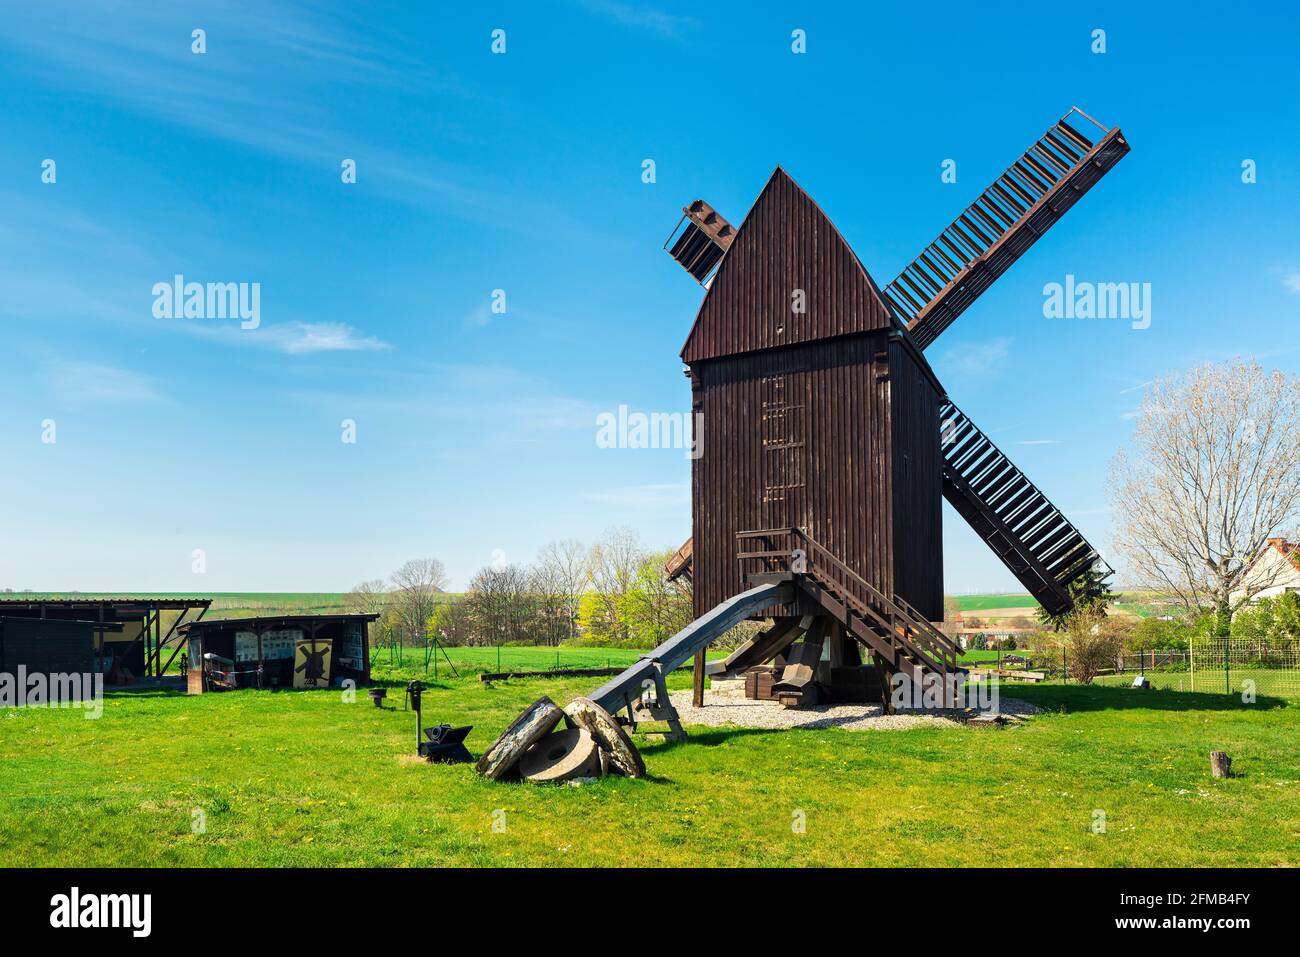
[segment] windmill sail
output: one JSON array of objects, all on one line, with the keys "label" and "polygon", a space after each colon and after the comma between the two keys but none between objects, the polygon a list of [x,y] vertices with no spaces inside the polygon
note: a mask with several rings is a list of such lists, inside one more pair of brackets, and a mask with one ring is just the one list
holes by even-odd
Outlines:
[{"label": "windmill sail", "polygon": [[[1119,128],[1107,129],[1074,107],[1000,176],[883,290],[920,347],[925,348],[946,328],[1085,193],[1130,150]],[[1102,134],[1095,141],[1077,127],[1087,128],[1093,137]]]},{"label": "windmill sail", "polygon": [[735,230],[728,221],[701,198],[683,208],[683,215],[664,245],[674,259],[701,284],[705,284],[720,262],[735,236]]},{"label": "windmill sail", "polygon": [[1073,607],[1067,586],[1099,563],[1099,553],[1044,495],[949,399],[940,409],[944,496],[1047,611],[1056,615]]}]

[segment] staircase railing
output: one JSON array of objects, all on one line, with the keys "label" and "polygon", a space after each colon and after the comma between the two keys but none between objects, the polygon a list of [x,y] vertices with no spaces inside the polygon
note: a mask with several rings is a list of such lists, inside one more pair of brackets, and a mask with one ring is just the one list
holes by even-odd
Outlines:
[{"label": "staircase railing", "polygon": [[798,528],[741,531],[737,537],[739,546],[738,557],[741,561],[761,561],[765,571],[799,571],[791,565],[795,548],[802,551],[806,565],[803,572],[835,591],[860,617],[872,619],[886,632],[892,643],[901,645],[911,654],[936,671],[955,671],[960,652],[957,645],[898,595],[889,596],[861,576],[830,551]]}]

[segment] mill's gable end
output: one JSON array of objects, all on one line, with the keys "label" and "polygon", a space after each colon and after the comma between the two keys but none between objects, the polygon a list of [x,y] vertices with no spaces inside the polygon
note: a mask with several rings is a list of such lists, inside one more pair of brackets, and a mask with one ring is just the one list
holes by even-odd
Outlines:
[{"label": "mill's gable end", "polygon": [[880,292],[838,230],[811,197],[781,167],[777,167],[735,235],[703,301],[681,354],[687,364],[709,359],[893,327],[893,318]]}]

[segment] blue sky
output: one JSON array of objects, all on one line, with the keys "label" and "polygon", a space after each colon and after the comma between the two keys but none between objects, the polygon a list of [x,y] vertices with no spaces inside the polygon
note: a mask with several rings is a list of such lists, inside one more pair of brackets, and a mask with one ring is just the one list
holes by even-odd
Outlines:
[{"label": "blue sky", "polygon": [[[594,419],[603,410],[687,410],[690,395],[677,358],[702,292],[659,248],[684,203],[701,196],[738,223],[778,162],[817,199],[882,286],[1003,168],[1073,104],[1127,133],[1134,151],[926,353],[954,398],[1097,544],[1110,541],[1104,474],[1151,377],[1236,353],[1300,372],[1300,144],[1293,46],[1300,18],[1291,4],[1180,5],[1169,14],[1101,4],[1086,13],[991,3],[858,5],[744,3],[635,5],[614,0],[506,4],[62,3],[6,4],[0,23],[0,317],[7,360],[0,387],[0,587],[99,590],[334,590],[386,574],[410,556],[443,558],[457,587],[496,553],[525,562],[550,538],[594,539],[609,525],[633,526],[651,546],[676,546],[689,534],[689,464],[680,451],[597,449]],[[179,273],[191,280],[261,283],[261,327],[246,332],[229,320],[155,319],[151,287]],[[1088,281],[1152,283],[1152,325],[1043,318],[1043,286],[1069,274]],[[945,505],[946,587],[955,593],[1019,587]],[[1241,183],[1242,159],[1257,162],[1258,183]],[[790,52],[793,29],[807,31],[807,54]],[[356,444],[340,441],[342,419],[357,421]],[[493,289],[506,290],[507,313],[489,311]],[[941,183],[943,160],[957,161],[958,183]],[[357,183],[341,183],[340,163],[356,160]],[[207,53],[191,53],[193,29],[205,29]],[[57,183],[41,183],[44,159],[57,161]],[[506,30],[506,54],[489,50],[495,28]],[[206,575],[192,573],[193,549],[207,554]],[[1090,52],[1096,28],[1106,30],[1106,53]],[[656,161],[657,182],[641,182],[645,158]],[[54,420],[57,442],[41,442],[44,420]]]}]

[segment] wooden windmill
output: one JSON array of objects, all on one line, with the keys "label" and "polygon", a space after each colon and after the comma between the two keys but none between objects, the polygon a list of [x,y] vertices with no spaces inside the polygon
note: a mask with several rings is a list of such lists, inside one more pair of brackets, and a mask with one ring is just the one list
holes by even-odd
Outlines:
[{"label": "wooden windmill", "polygon": [[[696,620],[599,688],[561,710],[544,697],[519,716],[477,763],[481,774],[496,779],[514,774],[525,754],[545,753],[567,762],[578,747],[599,748],[622,774],[641,775],[645,765],[622,727],[644,720],[666,721],[674,738],[684,736],[664,679],[695,655],[697,698],[703,694],[704,648],[745,618],[772,618],[773,624],[708,672],[731,677],[776,659],[776,695],[790,706],[847,696],[836,675],[873,675],[883,691],[899,673],[919,682],[960,672],[956,645],[932,625],[943,613],[941,498],[947,499],[1045,609],[1057,614],[1072,608],[1070,585],[1099,565],[1099,554],[1034,484],[956,407],[922,355],[925,348],[1130,149],[1119,129],[1106,130],[1076,109],[1057,122],[881,291],[819,206],[778,167],[738,228],[701,199],[689,205],[664,247],[707,291],[682,353],[691,380],[694,410],[703,417],[703,449],[693,463],[693,536],[670,561],[670,574],[692,575]],[[551,733],[563,719],[572,727],[562,735]],[[865,649],[876,668],[859,666]]]},{"label": "wooden windmill", "polygon": [[739,228],[702,200],[690,204],[664,247],[707,291],[682,353],[692,384],[694,410],[703,416],[704,453],[693,464],[693,538],[674,571],[692,574],[696,616],[786,568],[796,548],[807,568],[792,602],[763,609],[776,625],[711,671],[731,675],[774,657],[804,633],[798,669],[787,669],[786,689],[795,701],[812,690],[808,667],[831,640],[831,661],[852,661],[861,645],[886,669],[948,673],[956,668],[956,648],[928,623],[942,619],[941,497],[946,498],[1045,609],[1056,614],[1071,608],[1070,585],[1098,564],[1099,554],[1019,468],[956,406],[924,358],[924,350],[1130,149],[1119,129],[1106,129],[1076,108],[1052,126],[947,227],[882,291],[817,204],[778,166]]}]

